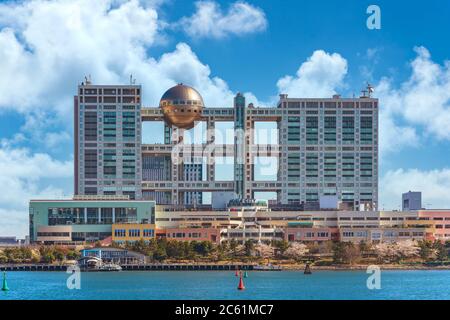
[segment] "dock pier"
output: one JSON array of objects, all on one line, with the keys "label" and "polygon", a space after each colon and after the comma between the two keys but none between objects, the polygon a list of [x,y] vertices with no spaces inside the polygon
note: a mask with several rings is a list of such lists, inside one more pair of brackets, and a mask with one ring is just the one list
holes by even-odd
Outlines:
[{"label": "dock pier", "polygon": [[[124,265],[121,265],[123,271],[233,271],[237,269],[242,270],[254,270],[254,265],[248,264],[226,264],[222,265],[210,264],[128,264]],[[0,265],[0,271],[66,271],[69,265],[58,265],[37,264],[33,265]]]}]

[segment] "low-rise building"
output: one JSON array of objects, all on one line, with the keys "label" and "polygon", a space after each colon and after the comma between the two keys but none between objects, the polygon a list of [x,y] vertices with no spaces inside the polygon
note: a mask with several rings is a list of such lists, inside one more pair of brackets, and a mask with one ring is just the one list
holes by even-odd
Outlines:
[{"label": "low-rise building", "polygon": [[101,240],[112,236],[112,226],[116,223],[127,223],[154,224],[155,210],[155,201],[130,200],[125,196],[78,196],[73,199],[61,200],[30,200],[29,217],[30,238],[31,242],[54,243],[83,242],[91,242]]},{"label": "low-rise building", "polygon": [[427,228],[394,228],[390,227],[370,228],[361,228],[356,227],[352,228],[339,228],[340,236],[340,241],[357,243],[364,242],[372,243],[391,242],[396,242],[404,240],[432,240],[432,235]]},{"label": "low-rise building", "polygon": [[418,211],[418,217],[427,221],[430,221],[431,224],[434,225],[435,229],[434,235],[436,239],[444,241],[450,240],[450,209],[443,210],[443,209],[439,210],[437,209],[435,210],[422,210]]},{"label": "low-rise building", "polygon": [[143,240],[147,242],[155,238],[155,225],[147,223],[114,223],[112,226],[112,241],[119,244],[123,244],[129,242],[133,242]]},{"label": "low-rise building", "polygon": [[157,231],[157,237],[162,238],[171,239],[181,241],[210,241],[214,243],[219,243],[221,238],[221,230],[218,228],[190,228],[182,227],[180,228],[173,228],[161,229]]},{"label": "low-rise building", "polygon": [[297,225],[294,221],[293,223],[288,223],[288,227],[284,229],[285,235],[285,240],[289,242],[294,242],[298,241],[303,242],[316,242],[331,241],[335,241],[339,240],[339,228],[316,227],[310,226],[305,226],[301,223]]},{"label": "low-rise building", "polygon": [[0,239],[0,247],[11,247],[19,245],[19,243],[15,236],[1,236]]},{"label": "low-rise building", "polygon": [[144,254],[142,254],[124,249],[116,248],[106,248],[103,247],[99,248],[86,249],[82,250],[81,253],[82,258],[87,257],[93,257],[101,259],[101,261],[108,263],[127,264],[141,264],[146,262],[146,258]]},{"label": "low-rise building", "polygon": [[138,201],[121,198],[89,197],[68,200],[31,200],[30,205],[30,233],[32,242],[63,243],[78,241],[86,242],[99,240],[110,237],[113,242],[122,243],[140,240],[148,241],[156,237],[186,241],[210,241],[218,243],[233,239],[241,243],[248,240],[268,242],[274,240],[323,242],[328,241],[376,242],[407,239],[450,240],[450,210],[388,211],[342,211],[336,210],[306,211],[293,209],[272,211],[266,202],[232,202],[226,211],[201,208],[191,210],[175,206],[158,206],[155,210],[155,203],[151,201]]}]

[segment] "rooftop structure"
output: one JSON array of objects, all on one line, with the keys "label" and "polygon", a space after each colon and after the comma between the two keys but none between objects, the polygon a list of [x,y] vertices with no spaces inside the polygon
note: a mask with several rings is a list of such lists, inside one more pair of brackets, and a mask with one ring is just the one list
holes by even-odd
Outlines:
[{"label": "rooftop structure", "polygon": [[193,88],[180,83],[166,91],[163,95],[160,102],[160,107],[164,116],[165,121],[169,124],[182,129],[190,129],[194,127],[196,121],[200,121],[203,107],[203,100],[200,94]]},{"label": "rooftop structure", "polygon": [[422,193],[420,192],[414,192],[408,191],[410,192],[404,193],[402,195],[402,210],[405,211],[414,210],[418,210],[422,209]]}]

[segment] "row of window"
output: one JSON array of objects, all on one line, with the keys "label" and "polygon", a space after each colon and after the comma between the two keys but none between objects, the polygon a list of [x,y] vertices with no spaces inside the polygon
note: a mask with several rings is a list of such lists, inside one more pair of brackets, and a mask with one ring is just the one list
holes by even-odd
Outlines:
[{"label": "row of window", "polygon": [[207,238],[207,233],[194,232],[188,233],[178,232],[176,233],[169,233],[168,232],[167,237],[172,238]]},{"label": "row of window", "polygon": [[[316,237],[321,238],[328,238],[329,236],[329,232],[296,232],[295,235],[296,238],[301,238],[302,236],[305,238],[312,238]],[[291,235],[292,234],[288,235],[291,236]]]},{"label": "row of window", "polygon": [[[424,233],[422,232],[411,232],[405,231],[397,232],[391,231],[387,231],[383,233],[384,237],[411,237],[409,236],[418,237],[423,237]],[[368,236],[368,232],[366,231],[345,231],[342,233],[343,237],[354,237],[359,238]],[[375,233],[371,235],[374,236],[379,237],[380,233]]]},{"label": "row of window", "polygon": [[[141,230],[139,229],[129,229],[128,232],[128,237],[132,237],[136,238],[137,237],[141,237]],[[123,229],[115,229],[114,233],[115,237],[121,238],[122,237],[126,237],[127,235],[127,230]],[[154,230],[152,229],[143,229],[142,232],[142,236],[145,238],[154,237]]]}]

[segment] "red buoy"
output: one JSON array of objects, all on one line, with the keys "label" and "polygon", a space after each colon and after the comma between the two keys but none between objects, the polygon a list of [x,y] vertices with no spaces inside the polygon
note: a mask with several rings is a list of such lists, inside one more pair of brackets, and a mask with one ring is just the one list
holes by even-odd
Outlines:
[{"label": "red buoy", "polygon": [[245,288],[242,276],[241,274],[239,282],[237,289],[240,290],[245,290]]},{"label": "red buoy", "polygon": [[236,277],[239,276],[238,269],[237,271],[236,269],[235,274]]}]

